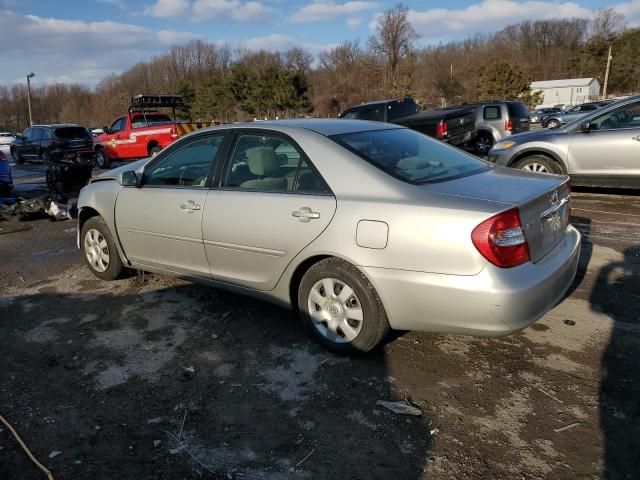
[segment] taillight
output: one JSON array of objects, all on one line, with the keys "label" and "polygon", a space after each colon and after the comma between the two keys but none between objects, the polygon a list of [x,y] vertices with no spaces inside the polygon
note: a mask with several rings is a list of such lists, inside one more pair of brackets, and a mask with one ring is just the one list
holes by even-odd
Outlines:
[{"label": "taillight", "polygon": [[440,120],[440,121],[437,126],[437,129],[436,134],[437,138],[445,138],[448,134],[448,126],[445,120]]},{"label": "taillight", "polygon": [[509,268],[525,263],[530,260],[528,245],[523,232],[517,208],[515,208],[496,215],[484,221],[474,229],[471,236],[473,243],[479,252],[490,262],[498,267]]},{"label": "taillight", "polygon": [[506,119],[504,123],[504,128],[506,132],[511,132],[513,129],[513,123],[512,119]]}]

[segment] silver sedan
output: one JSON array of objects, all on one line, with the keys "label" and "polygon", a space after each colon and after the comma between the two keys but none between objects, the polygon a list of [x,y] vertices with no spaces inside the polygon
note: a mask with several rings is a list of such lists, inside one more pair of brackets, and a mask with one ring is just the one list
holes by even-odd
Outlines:
[{"label": "silver sedan", "polygon": [[490,336],[509,334],[531,325],[562,298],[576,274],[581,236],[569,223],[570,193],[567,176],[535,174],[497,167],[415,131],[384,123],[343,120],[280,121],[230,125],[203,130],[180,139],[155,157],[114,169],[92,180],[80,193],[78,241],[84,260],[95,275],[105,280],[115,280],[129,268],[171,275],[261,298],[297,310],[311,335],[331,349],[345,353],[371,350],[384,339],[390,328]]}]

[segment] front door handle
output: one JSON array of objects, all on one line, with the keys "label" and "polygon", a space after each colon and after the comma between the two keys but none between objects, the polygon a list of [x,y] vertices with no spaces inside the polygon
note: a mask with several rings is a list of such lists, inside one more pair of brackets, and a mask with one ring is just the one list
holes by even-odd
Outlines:
[{"label": "front door handle", "polygon": [[190,200],[180,206],[180,208],[184,210],[188,213],[193,213],[193,211],[199,210],[201,209],[201,205],[196,204],[193,200]]},{"label": "front door handle", "polygon": [[316,219],[320,218],[320,212],[314,212],[308,207],[303,207],[298,210],[292,212],[292,216],[298,218],[302,222],[308,222],[312,219]]}]

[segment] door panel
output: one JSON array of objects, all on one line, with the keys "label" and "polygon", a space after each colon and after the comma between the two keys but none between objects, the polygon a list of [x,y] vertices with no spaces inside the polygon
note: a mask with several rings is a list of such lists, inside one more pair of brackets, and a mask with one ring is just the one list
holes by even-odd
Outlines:
[{"label": "door panel", "polygon": [[592,129],[587,133],[578,131],[571,134],[569,146],[569,173],[581,175],[640,176],[640,102],[635,102],[620,107],[592,119],[591,124]]},{"label": "door panel", "polygon": [[127,257],[133,262],[167,269],[177,272],[209,276],[209,267],[202,241],[202,221],[207,191],[203,189],[157,188],[150,187],[136,188],[129,187],[121,190],[117,198],[115,214],[117,231]]},{"label": "door panel", "polygon": [[[208,196],[203,221],[203,235],[206,253],[211,265],[211,273],[213,278],[261,290],[272,290],[285,268],[298,253],[322,233],[332,219],[336,206],[335,197],[327,195],[309,195],[288,193],[223,190],[211,190]],[[301,212],[299,217],[294,216],[294,212]],[[304,218],[314,216],[319,213],[318,218]]]}]

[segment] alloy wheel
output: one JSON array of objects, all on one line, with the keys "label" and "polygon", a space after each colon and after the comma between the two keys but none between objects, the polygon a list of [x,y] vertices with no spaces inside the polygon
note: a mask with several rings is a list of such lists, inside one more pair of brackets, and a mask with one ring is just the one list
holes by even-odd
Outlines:
[{"label": "alloy wheel", "polygon": [[536,162],[531,162],[533,163],[529,163],[521,168],[522,170],[527,171],[541,173],[550,173],[546,166]]},{"label": "alloy wheel", "polygon": [[492,140],[488,137],[483,135],[476,140],[475,147],[477,152],[481,154],[486,154],[491,148],[493,144]]},{"label": "alloy wheel", "polygon": [[110,256],[107,242],[103,235],[96,229],[90,229],[85,233],[84,246],[85,255],[92,268],[99,272],[105,272],[109,266]]},{"label": "alloy wheel", "polygon": [[359,299],[352,288],[344,282],[333,278],[324,278],[313,285],[308,296],[308,310],[314,326],[319,333],[329,341],[337,343],[348,343],[354,340],[361,331],[363,323],[363,309]]}]

